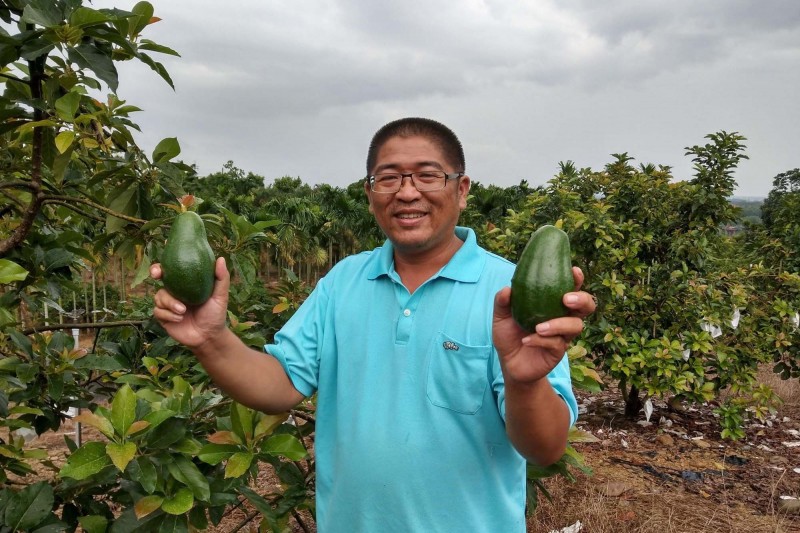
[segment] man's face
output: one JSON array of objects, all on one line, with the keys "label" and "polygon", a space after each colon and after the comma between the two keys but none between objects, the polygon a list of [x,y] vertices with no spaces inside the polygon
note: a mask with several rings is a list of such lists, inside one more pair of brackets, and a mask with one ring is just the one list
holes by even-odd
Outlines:
[{"label": "man's face", "polygon": [[[369,200],[369,208],[378,224],[394,245],[397,253],[415,255],[439,252],[451,244],[460,212],[466,207],[466,199],[470,182],[466,175],[459,179],[448,180],[444,189],[426,192],[418,192],[408,177],[404,179],[400,191],[392,194],[373,193],[367,183],[365,187]],[[370,170],[372,174],[391,172],[407,173],[426,170],[441,170],[449,173],[461,171],[447,162],[438,146],[423,136],[401,137],[397,136],[390,139],[378,150],[375,167]]]}]

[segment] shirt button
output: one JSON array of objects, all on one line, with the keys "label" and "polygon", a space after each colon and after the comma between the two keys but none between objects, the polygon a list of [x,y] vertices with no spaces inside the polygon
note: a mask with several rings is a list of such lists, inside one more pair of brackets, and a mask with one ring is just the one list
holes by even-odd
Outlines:
[{"label": "shirt button", "polygon": [[411,310],[409,309],[405,309],[403,312],[404,316],[409,317],[411,314]]}]

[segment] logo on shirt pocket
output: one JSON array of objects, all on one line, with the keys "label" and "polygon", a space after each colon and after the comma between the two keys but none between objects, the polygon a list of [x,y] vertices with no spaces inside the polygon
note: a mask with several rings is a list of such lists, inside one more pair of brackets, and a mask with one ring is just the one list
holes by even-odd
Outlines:
[{"label": "logo on shirt pocket", "polygon": [[492,350],[491,346],[471,346],[455,340],[440,332],[433,342],[427,374],[426,390],[429,401],[434,405],[465,414],[474,414],[480,409],[483,403],[485,391],[489,384],[488,371],[488,363]]}]

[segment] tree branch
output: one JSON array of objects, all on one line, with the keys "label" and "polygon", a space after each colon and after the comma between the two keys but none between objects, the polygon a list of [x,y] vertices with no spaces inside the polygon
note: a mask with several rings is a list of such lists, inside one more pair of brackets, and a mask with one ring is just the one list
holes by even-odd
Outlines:
[{"label": "tree branch", "polygon": [[15,81],[22,83],[27,83],[26,81],[16,77],[9,74],[0,72],[0,77],[2,77],[10,80]]},{"label": "tree branch", "polygon": [[9,199],[11,203],[15,204],[20,210],[24,211],[25,207],[25,205],[18,199],[16,197],[9,194],[6,191],[0,190],[0,194],[5,197]]},{"label": "tree branch", "polygon": [[0,184],[0,189],[22,189],[33,190],[30,182],[19,180],[15,180],[17,181],[12,181]]},{"label": "tree branch", "polygon": [[85,217],[93,220],[99,222],[105,221],[100,217],[94,214],[84,211],[64,200],[46,197],[42,204],[55,204],[63,206]]},{"label": "tree branch", "polygon": [[[23,213],[21,221],[8,238],[0,241],[0,259],[23,242],[30,231],[42,205],[42,147],[44,140],[42,127],[38,126],[33,128],[31,167],[31,176],[30,189],[32,197],[30,203]],[[42,83],[44,79],[44,69],[47,56],[43,55],[36,59],[28,62],[30,79],[29,83],[32,99],[36,101],[42,99]],[[36,106],[34,110],[34,121],[40,121],[45,117],[40,107]],[[30,30],[33,26],[28,24]]]},{"label": "tree branch", "polygon": [[69,323],[45,325],[38,325],[22,330],[22,335],[29,335],[40,332],[70,329],[99,329],[111,327],[120,327],[129,326],[142,327],[148,320],[124,320],[122,321],[116,321],[93,323]]},{"label": "tree branch", "polygon": [[123,214],[114,211],[102,205],[87,199],[78,197],[51,195],[46,195],[42,197],[44,203],[53,203],[76,202],[88,205],[98,210],[115,217],[130,222],[137,224],[144,224],[148,221]]}]

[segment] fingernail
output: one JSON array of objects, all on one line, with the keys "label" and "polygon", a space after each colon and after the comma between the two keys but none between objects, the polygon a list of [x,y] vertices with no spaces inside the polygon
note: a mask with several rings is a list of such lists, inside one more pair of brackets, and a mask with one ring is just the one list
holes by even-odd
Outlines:
[{"label": "fingernail", "polygon": [[549,323],[545,322],[544,323],[538,324],[536,327],[536,332],[538,333],[542,333],[547,332],[550,328],[550,327]]},{"label": "fingernail", "polygon": [[567,294],[565,298],[566,302],[571,304],[573,303],[577,303],[579,299],[577,295],[573,294]]},{"label": "fingernail", "polygon": [[186,307],[183,304],[179,303],[175,305],[174,304],[173,310],[177,313],[183,313],[186,311]]}]

